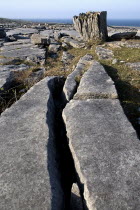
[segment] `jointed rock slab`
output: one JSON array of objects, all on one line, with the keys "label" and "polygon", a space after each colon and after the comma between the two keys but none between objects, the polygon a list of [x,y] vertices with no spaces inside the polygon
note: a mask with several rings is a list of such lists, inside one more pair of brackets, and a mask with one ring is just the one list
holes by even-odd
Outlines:
[{"label": "jointed rock slab", "polygon": [[63,118],[65,122],[69,141],[69,145],[74,159],[76,169],[81,183],[84,187],[84,199],[89,210],[97,209],[98,210],[128,210],[139,210],[140,208],[140,168],[140,143],[133,128],[124,113],[118,100],[106,99],[91,99],[89,100],[72,100],[66,107],[63,112]]},{"label": "jointed rock slab", "polygon": [[116,98],[118,97],[114,83],[110,77],[109,77],[104,68],[102,65],[95,61],[88,70],[83,76],[81,80],[76,94],[74,97],[74,99],[81,99],[98,98]]},{"label": "jointed rock slab", "polygon": [[60,183],[60,174],[59,176],[56,160],[56,151],[54,143],[53,124],[53,117],[54,105],[48,85],[49,84],[53,86],[53,78],[46,78],[30,89],[22,98],[3,113],[0,119],[0,166],[0,210],[29,210],[33,209],[40,210],[63,210],[63,195]]}]

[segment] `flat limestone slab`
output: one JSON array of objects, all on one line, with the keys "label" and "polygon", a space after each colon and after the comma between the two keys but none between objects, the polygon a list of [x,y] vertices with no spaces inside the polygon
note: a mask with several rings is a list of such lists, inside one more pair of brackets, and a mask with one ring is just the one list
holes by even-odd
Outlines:
[{"label": "flat limestone slab", "polygon": [[104,68],[101,64],[95,61],[91,67],[89,69],[83,76],[81,80],[76,94],[74,97],[74,99],[80,99],[99,98],[115,98],[119,97],[117,95],[116,89],[114,85],[114,83],[110,77],[109,77]]},{"label": "flat limestone slab", "polygon": [[54,143],[53,128],[52,124],[53,120],[53,110],[54,106],[48,86],[49,82],[53,84],[53,78],[46,78],[34,86],[18,101],[10,108],[5,111],[0,118],[0,209],[3,210],[62,210],[62,203],[63,195],[60,183],[56,160],[56,153]]},{"label": "flat limestone slab", "polygon": [[84,186],[84,199],[89,210],[139,210],[140,208],[140,143],[133,128],[127,119],[117,99],[112,100],[110,99],[90,99],[84,101],[76,100],[72,100],[67,105],[63,112],[63,118],[65,122],[67,131],[67,135],[69,139],[69,145],[74,159],[76,170],[81,182]]},{"label": "flat limestone slab", "polygon": [[89,65],[91,65],[93,61],[93,57],[91,55],[87,54],[81,58],[77,64],[74,70],[71,74],[69,74],[65,82],[63,89],[63,91],[65,95],[66,100],[68,101],[72,99],[77,87],[76,77],[81,76],[85,69],[88,69]]},{"label": "flat limestone slab", "polygon": [[38,33],[38,30],[37,29],[27,28],[18,28],[11,30],[7,32],[6,31],[7,36],[20,35],[26,35],[31,34]]},{"label": "flat limestone slab", "polygon": [[62,41],[64,41],[64,43],[66,43],[75,48],[84,48],[85,47],[85,43],[75,40],[71,38],[68,38],[64,37],[63,36]]}]

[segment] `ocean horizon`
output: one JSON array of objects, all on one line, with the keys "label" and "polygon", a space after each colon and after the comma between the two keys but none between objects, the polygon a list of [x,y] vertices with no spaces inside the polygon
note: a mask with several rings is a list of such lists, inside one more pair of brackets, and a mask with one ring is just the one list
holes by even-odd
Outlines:
[{"label": "ocean horizon", "polygon": [[[140,19],[108,19],[107,22],[108,25],[111,26],[129,26],[140,27]],[[67,24],[71,24],[73,23],[72,19],[47,19],[43,18],[45,19],[41,19],[37,18],[39,19],[23,19],[26,20],[34,22],[47,23],[60,23]]]}]

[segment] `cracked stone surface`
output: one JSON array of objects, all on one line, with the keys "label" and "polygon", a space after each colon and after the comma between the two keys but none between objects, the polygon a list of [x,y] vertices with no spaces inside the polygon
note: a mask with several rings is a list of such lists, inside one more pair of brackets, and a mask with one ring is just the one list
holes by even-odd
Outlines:
[{"label": "cracked stone surface", "polygon": [[104,47],[97,46],[96,49],[96,54],[98,55],[99,59],[112,59],[114,55],[113,56],[113,51],[108,49],[102,48]]},{"label": "cracked stone surface", "polygon": [[9,30],[10,31],[6,32],[7,36],[22,35],[28,35],[36,33],[38,33],[38,30],[37,29],[27,28],[15,28],[17,29]]},{"label": "cracked stone surface", "polygon": [[79,61],[74,70],[71,74],[69,74],[65,82],[63,89],[63,91],[65,95],[67,101],[71,100],[76,90],[77,86],[76,78],[77,76],[81,76],[84,72],[86,67],[87,70],[89,64],[90,65],[91,65],[93,61],[93,59],[92,55],[86,54],[88,55],[83,56]]},{"label": "cracked stone surface", "polygon": [[84,48],[85,47],[85,43],[75,40],[71,38],[69,38],[63,37],[62,39],[64,43],[66,43],[75,48]]},{"label": "cracked stone surface", "polygon": [[46,78],[34,86],[18,101],[10,108],[3,112],[0,121],[0,161],[1,165],[0,170],[1,177],[0,184],[0,209],[11,210],[24,210],[37,209],[47,210],[51,209],[56,210],[63,210],[63,195],[60,183],[60,175],[58,171],[56,160],[56,152],[54,144],[53,123],[53,116],[54,106],[48,86],[48,83],[53,86],[53,82],[52,78]]},{"label": "cracked stone surface", "polygon": [[73,21],[75,29],[79,32],[85,41],[96,39],[106,40],[107,36],[108,36],[107,29],[107,23],[106,19],[107,15],[107,12],[103,11],[104,12],[94,12],[80,13],[79,16],[75,16],[73,17]]},{"label": "cracked stone surface", "polygon": [[117,99],[90,99],[86,100],[72,100],[67,105],[63,112],[63,118],[65,122],[69,141],[69,145],[74,159],[76,170],[80,178],[80,182],[84,185],[84,198],[89,210],[98,209],[107,210],[122,209],[139,210],[140,208],[140,181],[139,183],[140,175],[140,152],[140,144],[135,131],[125,115]]},{"label": "cracked stone surface", "polygon": [[114,83],[110,77],[109,77],[104,68],[101,64],[95,61],[94,61],[90,68],[89,68],[87,72],[85,72],[80,82],[80,84],[74,97],[74,99],[81,99],[98,98],[113,98],[113,99],[118,97],[116,89],[114,85]]},{"label": "cracked stone surface", "polygon": [[1,56],[0,61],[0,63],[4,64],[5,63],[9,62],[15,59],[16,58],[23,60],[27,59],[33,62],[43,64],[45,63],[45,56],[46,52],[45,49],[41,49],[36,46],[32,44],[27,41],[25,42],[13,42],[9,44],[10,43],[5,43],[4,46],[1,47],[0,56]]}]

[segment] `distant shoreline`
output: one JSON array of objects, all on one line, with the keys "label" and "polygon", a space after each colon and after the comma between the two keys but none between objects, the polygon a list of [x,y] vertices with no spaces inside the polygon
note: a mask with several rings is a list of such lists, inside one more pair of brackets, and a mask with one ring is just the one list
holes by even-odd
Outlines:
[{"label": "distant shoreline", "polygon": [[[14,19],[0,18],[0,23],[10,23],[15,22],[19,23],[21,22],[25,23],[25,24],[30,22],[31,23],[36,23],[41,24],[45,23],[52,24],[64,24],[69,25],[73,24],[73,23],[72,19],[44,19],[46,18],[42,19],[37,18],[31,19]],[[107,21],[107,25],[110,27],[125,28],[123,27],[127,28],[125,27],[132,28],[140,28],[140,19],[135,19],[137,20],[133,19],[129,20],[121,19],[108,19]]]}]

